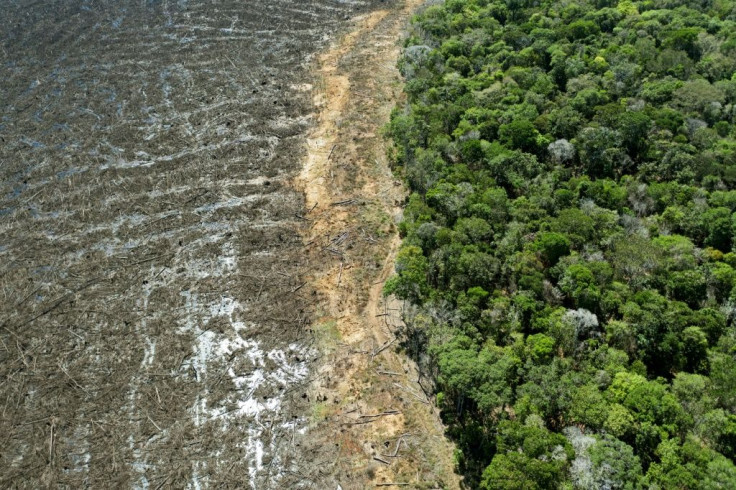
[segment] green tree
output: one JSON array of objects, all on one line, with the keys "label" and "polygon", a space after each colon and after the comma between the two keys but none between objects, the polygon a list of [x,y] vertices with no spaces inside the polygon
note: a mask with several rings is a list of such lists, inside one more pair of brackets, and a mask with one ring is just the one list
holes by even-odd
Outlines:
[{"label": "green tree", "polygon": [[622,142],[626,149],[629,156],[635,160],[639,159],[646,154],[648,146],[648,133],[652,123],[651,119],[647,115],[642,112],[633,112],[629,111],[620,115],[616,123],[616,128],[621,136]]},{"label": "green tree", "polygon": [[669,292],[673,298],[685,302],[692,307],[697,307],[705,300],[706,294],[706,280],[705,275],[698,269],[694,270],[673,271],[669,274],[667,286]]},{"label": "green tree", "polygon": [[499,131],[499,140],[510,148],[524,151],[535,154],[538,150],[538,139],[540,134],[531,122],[527,120],[521,119],[500,126]]},{"label": "green tree", "polygon": [[483,474],[480,488],[489,490],[494,489],[522,490],[531,489],[547,489],[556,488],[564,479],[574,451],[564,436],[553,433],[544,428],[533,425],[522,425],[517,422],[504,421],[499,424],[497,440],[497,453]]},{"label": "green tree", "polygon": [[549,266],[555,266],[560,258],[570,253],[570,240],[564,234],[552,232],[543,232],[538,234],[534,242],[533,247],[540,255],[545,264]]},{"label": "green tree", "polygon": [[622,149],[623,139],[619,132],[607,127],[587,127],[581,131],[573,142],[577,148],[585,173],[596,178],[619,176],[633,167]]},{"label": "green tree", "polygon": [[698,373],[707,373],[709,368],[708,363],[707,351],[708,347],[708,340],[706,334],[698,327],[689,327],[683,330],[682,335],[683,351],[682,353],[685,360],[683,369],[689,372]]},{"label": "green tree", "polygon": [[603,488],[627,490],[632,490],[640,488],[639,482],[642,477],[642,469],[639,458],[635,455],[632,447],[613,437],[605,435],[589,448],[589,452],[592,465],[594,488]]},{"label": "green tree", "polygon": [[560,289],[572,299],[577,307],[594,310],[597,306],[600,300],[601,293],[595,281],[595,277],[589,268],[580,264],[575,264],[566,269],[562,278],[559,283]]},{"label": "green tree", "polygon": [[420,302],[426,298],[429,293],[429,287],[427,281],[427,275],[428,263],[420,248],[415,246],[406,246],[401,249],[398,254],[396,260],[396,269],[397,275],[389,279],[386,283],[384,290],[385,294],[394,294],[400,298]]}]

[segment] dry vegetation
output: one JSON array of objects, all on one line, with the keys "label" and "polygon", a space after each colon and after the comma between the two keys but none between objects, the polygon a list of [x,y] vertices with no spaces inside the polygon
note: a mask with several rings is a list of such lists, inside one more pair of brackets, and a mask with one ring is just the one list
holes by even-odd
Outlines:
[{"label": "dry vegetation", "polygon": [[308,81],[313,55],[349,17],[372,8],[368,2],[284,1],[274,2],[119,2],[104,6],[79,2],[0,3],[0,64],[4,67],[0,90],[0,412],[0,486],[182,487],[188,485],[276,487],[291,482],[310,483],[299,475],[312,465],[299,448],[310,410],[304,387],[309,380],[309,365],[320,356],[308,327],[316,298],[314,286],[303,277],[310,267],[301,236],[309,231],[302,194],[289,186],[301,163],[312,110]]}]

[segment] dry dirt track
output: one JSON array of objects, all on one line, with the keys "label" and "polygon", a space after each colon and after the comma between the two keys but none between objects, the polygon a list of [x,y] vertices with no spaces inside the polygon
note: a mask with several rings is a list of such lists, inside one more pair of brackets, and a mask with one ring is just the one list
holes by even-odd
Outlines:
[{"label": "dry dirt track", "polygon": [[382,299],[382,285],[392,272],[399,241],[395,224],[399,219],[405,191],[388,168],[386,143],[379,133],[401,94],[400,78],[396,67],[400,39],[412,13],[424,2],[407,0],[392,8],[373,12],[358,18],[355,28],[319,57],[320,88],[314,100],[319,110],[316,127],[309,134],[307,159],[297,184],[304,188],[309,222],[305,245],[317,272],[309,278],[319,292],[317,316],[312,326],[323,356],[309,390],[313,416],[307,446],[314,462],[306,476],[320,488],[459,488],[460,482],[452,470],[452,447],[445,437],[430,395],[419,383],[415,364],[394,350],[400,342],[401,304]]},{"label": "dry dirt track", "polygon": [[[329,329],[309,328],[312,318],[324,316],[310,271],[332,252],[307,252],[302,237],[312,234],[302,193],[290,186],[305,157],[305,134],[313,124],[312,92],[322,88],[308,70],[315,65],[314,54],[361,14],[385,7],[381,22],[395,22],[383,38],[360,37],[360,43],[379,42],[392,51],[399,21],[409,13],[388,2],[268,0],[240,1],[0,1],[0,314],[0,487],[130,487],[141,488],[224,487],[286,488],[320,486],[313,448],[326,419],[304,385],[322,383],[315,367],[329,357]],[[378,208],[368,206],[360,228],[368,239],[387,243],[388,225]],[[384,270],[382,248],[377,248],[373,269]],[[357,265],[344,273],[345,281],[359,281]]]}]

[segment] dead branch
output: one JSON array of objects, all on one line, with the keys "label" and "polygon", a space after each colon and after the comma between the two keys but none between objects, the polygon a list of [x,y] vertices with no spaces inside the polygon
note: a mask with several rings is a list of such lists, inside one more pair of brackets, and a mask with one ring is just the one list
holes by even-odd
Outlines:
[{"label": "dead branch", "polygon": [[308,214],[310,213],[317,207],[318,203],[316,201],[315,204],[304,214]]},{"label": "dead branch", "polygon": [[384,416],[401,414],[402,412],[394,410],[386,411],[378,414],[370,415],[360,415],[359,418],[365,420],[360,420],[355,422],[342,424],[345,425],[361,425],[374,422],[380,418]]},{"label": "dead branch", "polygon": [[396,337],[390,341],[386,343],[381,347],[377,350],[375,350],[372,354],[371,360],[377,356],[379,354],[386,349],[396,341]]},{"label": "dead branch", "polygon": [[390,411],[385,411],[377,414],[367,415],[360,415],[361,418],[372,418],[385,416],[390,415],[394,415],[402,413],[400,412],[402,411],[394,410],[388,410]]},{"label": "dead branch", "polygon": [[347,199],[349,200],[345,200],[333,202],[332,201],[331,206],[336,206],[347,205],[355,203],[357,201],[354,199]]},{"label": "dead branch", "polygon": [[413,390],[403,386],[398,383],[393,383],[394,385],[403,391],[407,392],[410,394],[419,401],[424,404],[429,404],[430,402],[426,400],[421,398],[418,394],[414,393]]},{"label": "dead branch", "polygon": [[377,370],[377,373],[391,376],[399,376],[403,374],[404,373],[393,372],[391,371]]},{"label": "dead branch", "polygon": [[400,446],[403,441],[404,443],[404,435],[402,435],[397,441],[397,443],[394,451],[393,454],[389,455],[384,455],[382,456],[394,458],[397,457]]},{"label": "dead branch", "polygon": [[340,251],[336,249],[326,247],[322,249],[324,250],[338,256],[342,258],[344,254]]}]

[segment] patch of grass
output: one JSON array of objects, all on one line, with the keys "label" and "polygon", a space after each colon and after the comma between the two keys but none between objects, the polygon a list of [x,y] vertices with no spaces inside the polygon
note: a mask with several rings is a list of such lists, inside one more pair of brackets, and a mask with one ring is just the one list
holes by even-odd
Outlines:
[{"label": "patch of grass", "polygon": [[318,422],[326,419],[330,416],[331,412],[331,407],[326,403],[321,402],[313,405],[312,410],[311,417],[313,422]]},{"label": "patch of grass", "polygon": [[387,237],[394,227],[394,223],[390,214],[380,206],[374,205],[369,205],[362,211],[360,219],[365,230],[371,234],[374,238],[378,239]]},{"label": "patch of grass", "polygon": [[313,331],[316,338],[320,345],[326,346],[333,346],[342,340],[342,338],[337,326],[336,320],[329,320],[318,324],[313,327]]}]

